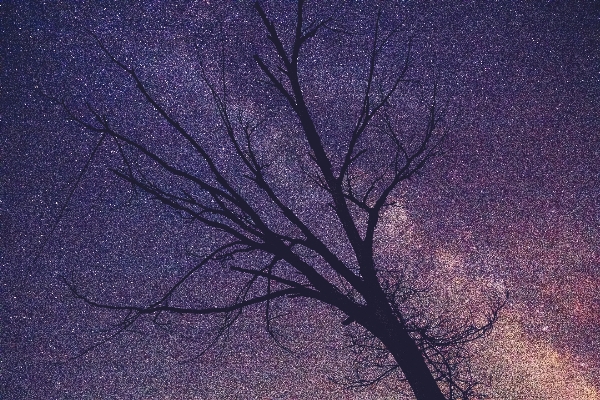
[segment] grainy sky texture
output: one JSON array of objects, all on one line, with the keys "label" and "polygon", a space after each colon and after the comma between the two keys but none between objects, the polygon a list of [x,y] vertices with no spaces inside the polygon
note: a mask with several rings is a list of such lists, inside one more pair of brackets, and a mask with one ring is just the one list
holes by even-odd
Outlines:
[{"label": "grainy sky texture", "polygon": [[[191,131],[197,132],[231,175],[239,167],[221,143],[213,100],[199,73],[201,66],[217,81],[224,65],[231,108],[246,118],[269,121],[257,145],[276,171],[271,176],[296,210],[336,247],[335,222],[318,212],[323,194],[302,180],[298,164],[311,162],[281,99],[265,82],[251,56],[257,54],[273,61],[265,30],[251,2],[207,1],[0,1],[0,399],[403,399],[393,376],[379,385],[359,390],[348,389],[344,379],[354,371],[341,314],[304,299],[283,300],[275,328],[292,354],[279,348],[265,332],[262,309],[251,310],[237,321],[227,336],[204,354],[219,318],[166,316],[158,322],[172,322],[164,329],[147,318],[112,338],[122,314],[93,308],[74,298],[60,277],[72,280],[83,293],[97,300],[117,304],[148,304],[183,274],[219,239],[117,178],[110,170],[125,168],[117,146],[109,139],[102,143],[78,180],[100,137],[73,122],[53,99],[63,100],[72,111],[89,119],[86,102],[107,116],[119,130],[171,156],[173,163],[193,168],[193,156],[136,92],[134,82],[103,53],[89,32],[93,32],[120,61],[134,68],[156,98]],[[480,310],[487,293],[508,289],[511,298],[491,334],[473,345],[473,372],[492,399],[600,399],[600,4],[595,1],[530,1],[444,1],[350,2],[335,6],[309,0],[304,14],[308,23],[332,16],[334,21],[308,44],[300,59],[306,97],[329,154],[338,154],[360,98],[377,9],[382,10],[382,30],[399,29],[394,48],[385,53],[382,72],[400,69],[409,38],[413,38],[412,58],[394,122],[409,135],[425,122],[424,107],[435,81],[445,117],[439,128],[448,134],[443,153],[393,194],[398,206],[389,209],[377,235],[380,259],[428,283],[430,305],[466,313]],[[200,307],[229,300],[234,286],[218,268],[189,283],[176,300]],[[285,37],[292,33],[295,2],[265,2],[263,6]],[[386,160],[376,159],[382,143],[370,143],[370,159],[361,164],[366,176]],[[142,171],[168,184],[177,184],[133,154]]]}]

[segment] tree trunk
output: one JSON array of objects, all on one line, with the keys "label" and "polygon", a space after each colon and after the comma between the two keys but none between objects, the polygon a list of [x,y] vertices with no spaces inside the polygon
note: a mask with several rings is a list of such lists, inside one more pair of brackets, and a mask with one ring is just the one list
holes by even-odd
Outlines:
[{"label": "tree trunk", "polygon": [[416,400],[446,400],[425,361],[420,350],[414,341],[391,312],[382,312],[380,307],[379,311],[371,314],[370,321],[363,325],[367,329],[379,339],[381,340],[398,364],[406,378],[415,396]]},{"label": "tree trunk", "polygon": [[390,337],[380,338],[398,363],[414,393],[417,400],[446,400],[438,386],[413,339],[408,334],[405,330],[400,327],[394,332],[390,332]]}]

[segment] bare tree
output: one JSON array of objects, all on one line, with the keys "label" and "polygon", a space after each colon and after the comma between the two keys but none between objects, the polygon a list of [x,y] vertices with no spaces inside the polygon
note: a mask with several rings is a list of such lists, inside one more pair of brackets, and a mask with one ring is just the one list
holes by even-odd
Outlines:
[{"label": "bare tree", "polygon": [[[466,356],[464,344],[483,336],[492,326],[504,302],[493,302],[488,316],[479,325],[468,319],[446,319],[423,312],[418,289],[403,277],[402,269],[380,264],[375,236],[385,211],[393,207],[399,188],[437,155],[445,135],[439,128],[440,119],[436,84],[432,84],[420,132],[413,125],[399,128],[396,107],[405,91],[414,89],[415,81],[409,78],[412,40],[401,41],[398,29],[383,28],[381,12],[373,20],[371,46],[365,53],[365,74],[360,84],[361,95],[356,106],[347,106],[352,123],[340,124],[340,132],[328,132],[313,118],[311,86],[302,80],[310,72],[303,63],[303,53],[319,35],[345,35],[335,17],[305,22],[304,1],[299,0],[294,27],[279,28],[259,3],[253,5],[264,27],[271,50],[267,55],[254,54],[254,61],[273,96],[264,101],[284,100],[285,106],[273,105],[273,113],[261,120],[249,117],[234,107],[224,64],[217,68],[203,64],[198,73],[214,102],[223,139],[216,147],[179,121],[157,98],[138,72],[112,53],[96,35],[99,47],[134,83],[144,101],[193,152],[195,159],[182,163],[114,125],[107,117],[88,104],[86,116],[65,106],[72,119],[101,136],[101,140],[113,139],[125,164],[115,174],[217,236],[213,249],[154,302],[137,306],[103,303],[81,293],[72,281],[66,281],[74,295],[92,306],[129,312],[116,332],[126,329],[144,314],[156,318],[166,313],[203,315],[225,314],[222,332],[248,307],[263,305],[267,330],[278,340],[271,327],[273,305],[280,299],[299,296],[326,304],[348,316],[340,323],[347,328],[353,349],[364,368],[375,367],[371,374],[356,370],[355,385],[366,385],[378,382],[397,370],[419,400],[474,398],[474,384],[463,361]],[[230,305],[198,308],[181,303],[175,296],[202,269],[213,264],[223,266],[243,280],[236,297]],[[287,135],[295,136],[295,171],[302,171],[295,178],[321,207],[303,211],[291,193],[276,182],[288,173],[270,159],[263,139],[269,138],[269,118],[278,113],[284,116],[275,122],[287,121]]]}]

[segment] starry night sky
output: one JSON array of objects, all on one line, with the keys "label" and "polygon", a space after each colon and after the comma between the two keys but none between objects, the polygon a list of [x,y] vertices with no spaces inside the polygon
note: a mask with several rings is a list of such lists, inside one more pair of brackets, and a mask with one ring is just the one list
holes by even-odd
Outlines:
[{"label": "starry night sky", "polygon": [[[221,145],[213,103],[199,72],[201,62],[210,77],[219,77],[223,53],[231,107],[246,116],[267,118],[270,124],[260,139],[264,155],[279,171],[273,178],[304,218],[327,232],[333,222],[315,212],[320,198],[299,178],[297,162],[307,162],[306,150],[285,118],[285,103],[264,82],[251,56],[258,53],[270,60],[265,31],[251,2],[207,1],[4,1],[0,2],[0,260],[0,398],[13,399],[314,399],[361,399],[402,398],[393,379],[358,392],[343,385],[354,360],[338,313],[303,298],[283,301],[276,328],[292,354],[279,348],[265,332],[261,310],[249,310],[214,348],[202,353],[219,322],[219,317],[172,317],[168,330],[143,319],[125,333],[109,338],[122,315],[89,307],[72,295],[60,277],[71,279],[83,293],[98,300],[124,304],[145,304],[164,291],[220,239],[117,178],[110,170],[125,167],[117,148],[109,139],[101,145],[79,181],[78,176],[100,138],[69,119],[56,98],[80,115],[86,115],[86,102],[108,116],[120,130],[159,149],[178,165],[190,165],[194,157],[135,91],[135,84],[107,58],[88,31],[93,31],[122,62],[134,67],[149,89],[190,131],[199,132],[230,174],[239,167]],[[446,116],[440,129],[448,134],[443,153],[394,193],[399,205],[388,212],[377,242],[383,259],[400,264],[430,284],[431,298],[462,310],[477,310],[487,290],[509,289],[510,300],[491,334],[473,345],[473,367],[493,399],[600,399],[600,136],[600,5],[597,1],[552,1],[460,2],[447,1],[351,2],[340,8],[308,1],[305,16],[310,22],[335,13],[341,31],[323,30],[308,46],[301,60],[306,96],[329,153],[340,152],[340,132],[349,126],[360,86],[378,4],[382,12],[382,30],[400,27],[397,49],[386,54],[391,70],[413,36],[413,51],[400,116],[395,121],[409,132],[424,122],[423,105],[435,81]],[[233,292],[227,274],[215,268],[189,284],[178,299],[198,306],[227,301]],[[295,2],[264,2],[264,8],[286,37],[294,17]],[[144,171],[168,182],[154,167],[132,155]],[[367,176],[381,159],[363,164]],[[83,351],[108,339],[90,352]]]}]

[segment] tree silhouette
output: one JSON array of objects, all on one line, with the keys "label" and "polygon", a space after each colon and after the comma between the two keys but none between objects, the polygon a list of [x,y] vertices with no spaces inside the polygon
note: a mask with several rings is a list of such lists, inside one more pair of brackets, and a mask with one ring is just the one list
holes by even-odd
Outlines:
[{"label": "tree silhouette", "polygon": [[[252,57],[262,77],[250,76],[254,80],[263,79],[265,115],[260,120],[231,105],[244,93],[233,92],[223,53],[218,66],[203,64],[197,72],[215,104],[218,121],[213,127],[221,136],[220,142],[211,141],[176,118],[159,100],[137,71],[114,55],[94,33],[98,46],[134,83],[144,102],[160,116],[164,129],[170,129],[192,151],[193,159],[180,160],[179,155],[161,150],[112,123],[109,118],[89,104],[85,116],[64,105],[71,118],[101,137],[100,142],[112,138],[122,156],[124,168],[113,171],[121,178],[212,233],[216,239],[211,251],[155,301],[141,306],[103,303],[81,293],[73,281],[66,281],[75,296],[95,307],[129,312],[116,331],[124,331],[143,315],[182,314],[225,314],[220,333],[225,331],[247,307],[262,305],[265,309],[266,330],[278,341],[271,325],[273,304],[282,298],[301,297],[323,303],[346,315],[340,325],[347,326],[350,341],[364,369],[374,365],[376,372],[366,377],[357,369],[355,385],[366,385],[378,382],[394,371],[400,371],[417,399],[474,398],[474,383],[464,365],[464,344],[483,336],[492,327],[504,302],[494,301],[483,323],[428,315],[418,300],[419,288],[412,286],[400,267],[381,265],[376,235],[385,211],[394,207],[399,188],[438,154],[446,133],[439,129],[441,118],[437,102],[437,86],[433,83],[425,104],[425,122],[400,127],[399,108],[404,94],[422,83],[408,77],[413,41],[401,39],[400,29],[385,27],[381,11],[374,17],[369,49],[364,53],[365,73],[359,84],[360,98],[347,106],[349,123],[339,123],[333,133],[327,121],[315,119],[314,107],[320,94],[311,92],[317,86],[302,78],[317,72],[319,59],[304,63],[303,54],[319,36],[353,35],[339,23],[334,11],[329,18],[305,21],[304,1],[298,1],[295,26],[279,27],[258,2],[254,6],[265,30],[271,51]],[[189,306],[174,298],[200,271],[212,265],[226,267],[233,285],[244,280],[231,304],[202,307]],[[294,156],[282,163],[274,161],[267,143],[275,127],[289,135]],[[300,190],[310,195],[310,210],[297,199]],[[292,173],[293,190],[280,182]],[[344,102],[348,99],[341,97],[332,101]]]}]

